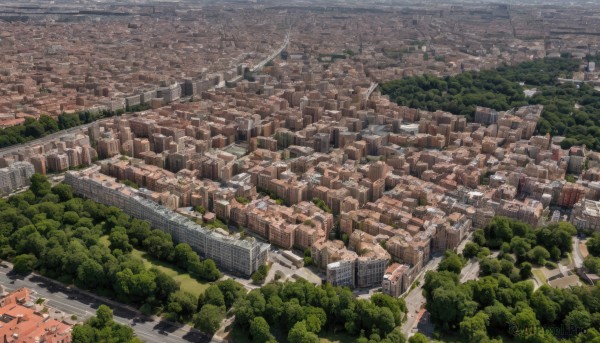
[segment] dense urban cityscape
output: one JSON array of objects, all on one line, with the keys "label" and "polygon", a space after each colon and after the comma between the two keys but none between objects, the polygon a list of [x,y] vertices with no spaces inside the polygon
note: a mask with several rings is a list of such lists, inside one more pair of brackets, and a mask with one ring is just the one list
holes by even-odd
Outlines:
[{"label": "dense urban cityscape", "polygon": [[6,343],[35,342],[308,342],[600,342],[600,70],[600,3],[573,2],[375,1],[151,1],[26,0],[0,3],[0,302],[0,335]]}]

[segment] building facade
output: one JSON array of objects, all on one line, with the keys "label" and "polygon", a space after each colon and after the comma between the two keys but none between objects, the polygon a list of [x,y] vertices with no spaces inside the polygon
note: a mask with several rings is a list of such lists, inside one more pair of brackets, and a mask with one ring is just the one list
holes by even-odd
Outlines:
[{"label": "building facade", "polygon": [[136,218],[148,221],[153,228],[157,228],[170,234],[175,242],[182,242],[188,244],[203,257],[213,259],[218,267],[234,274],[249,276],[266,262],[269,245],[257,242],[254,238],[239,239],[232,236],[227,236],[220,234],[196,224],[184,216],[176,213],[152,201],[140,197],[134,189],[120,184],[113,178],[98,173],[98,167],[93,167],[77,172],[71,171],[66,173],[65,182],[73,187],[73,192],[106,205],[118,207],[128,214]]}]

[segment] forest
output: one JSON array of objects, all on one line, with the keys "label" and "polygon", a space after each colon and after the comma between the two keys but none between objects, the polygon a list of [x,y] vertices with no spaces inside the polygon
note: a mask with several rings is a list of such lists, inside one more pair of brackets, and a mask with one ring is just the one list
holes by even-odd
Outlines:
[{"label": "forest", "polygon": [[[319,343],[319,336],[324,333],[344,332],[359,343],[404,343],[405,339],[398,326],[403,322],[406,315],[406,306],[402,298],[394,298],[381,293],[374,293],[370,299],[357,299],[349,288],[334,287],[329,284],[317,286],[301,279],[295,282],[271,283],[239,297],[232,305],[232,311],[235,315],[235,324],[240,332],[249,332],[254,343],[275,342],[285,340],[290,343]],[[229,308],[227,297],[223,303],[220,296],[214,297],[206,290],[203,302]]]},{"label": "forest", "polygon": [[[586,285],[569,288],[552,288],[545,284],[534,290],[534,284],[530,279],[532,266],[544,266],[550,261],[556,261],[570,252],[575,228],[567,223],[557,223],[533,230],[528,224],[497,216],[488,226],[475,232],[474,240],[461,256],[449,251],[435,272],[428,272],[425,277],[424,292],[432,319],[439,329],[437,336],[471,342],[500,342],[504,341],[557,343],[562,342],[600,342],[600,283],[593,286]],[[467,258],[476,259],[480,264],[479,278],[461,283],[458,278]],[[491,257],[490,249],[498,251],[497,257]]]},{"label": "forest", "polygon": [[222,277],[213,260],[200,258],[187,243],[174,244],[170,235],[160,230],[152,229],[148,222],[131,218],[116,207],[108,207],[90,200],[75,197],[69,185],[61,184],[52,187],[44,175],[33,174],[29,190],[0,201],[0,258],[14,262],[14,272],[25,274],[34,271],[67,284],[72,284],[127,304],[136,305],[145,315],[160,314],[173,321],[188,322],[196,314],[197,296],[180,290],[180,284],[171,277],[155,267],[146,268],[143,261],[130,254],[134,247],[143,251],[153,258],[175,265],[197,279],[212,282]]},{"label": "forest", "polygon": [[[388,82],[381,86],[382,93],[388,95],[391,100],[401,105],[430,111],[443,110],[454,114],[466,116],[467,120],[472,120],[476,106],[488,107],[500,111],[505,111],[518,106],[540,104],[545,106],[536,131],[540,134],[549,133],[554,136],[565,136],[566,138],[561,144],[563,148],[584,144],[593,150],[600,150],[600,93],[589,84],[576,85],[571,83],[560,83],[557,78],[571,78],[574,72],[578,71],[583,62],[568,57],[539,59],[512,66],[505,65],[493,70],[487,70],[476,72],[470,71],[458,75],[441,78],[430,75],[416,76]],[[534,88],[538,91],[530,97],[525,96],[524,90]],[[598,60],[599,56],[588,56],[589,60]]]}]

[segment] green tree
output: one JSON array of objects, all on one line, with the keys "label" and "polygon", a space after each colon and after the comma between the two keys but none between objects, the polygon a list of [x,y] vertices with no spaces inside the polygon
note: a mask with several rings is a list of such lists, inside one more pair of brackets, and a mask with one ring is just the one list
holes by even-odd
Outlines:
[{"label": "green tree", "polygon": [[412,336],[408,339],[408,343],[428,343],[429,341],[426,336],[419,332]]},{"label": "green tree", "polygon": [[179,290],[171,294],[169,298],[168,310],[172,313],[176,314],[179,322],[185,322],[189,320],[194,314],[196,312],[198,300],[196,296],[190,293]]},{"label": "green tree", "polygon": [[535,314],[531,308],[525,308],[516,314],[511,326],[516,329],[510,332],[518,336],[530,331],[534,329],[539,327],[539,322],[537,319]]},{"label": "green tree", "polygon": [[134,334],[133,329],[125,325],[121,325],[113,321],[113,315],[112,310],[105,305],[100,305],[96,312],[96,315],[91,318],[82,325],[76,325],[73,329],[72,338],[72,342],[77,343],[113,342],[118,343],[142,343]]},{"label": "green tree", "polygon": [[[397,327],[390,333],[386,336],[385,340],[382,340],[382,342],[391,343],[405,343],[406,339],[402,333],[399,327]],[[421,333],[418,333],[411,337],[411,338],[416,336],[420,334]],[[418,340],[416,343],[420,343]]]},{"label": "green tree", "polygon": [[464,264],[462,259],[456,254],[448,249],[438,267],[438,271],[449,271],[458,274],[460,274]]},{"label": "green tree", "polygon": [[14,260],[14,265],[13,270],[18,273],[23,274],[27,274],[33,271],[37,264],[38,260],[34,255],[30,254],[21,254],[23,255],[16,256]]},{"label": "green tree", "polygon": [[475,316],[471,317],[465,317],[460,324],[460,332],[463,338],[467,341],[472,342],[476,336],[479,336],[482,332],[485,337],[487,334],[487,330],[486,328],[489,322],[489,318],[487,314],[483,312],[478,312]]},{"label": "green tree", "polygon": [[234,302],[245,294],[244,287],[239,283],[231,279],[225,279],[227,280],[220,281],[216,283],[217,286],[221,291],[224,297],[225,303],[227,309],[231,308]]},{"label": "green tree", "polygon": [[550,254],[544,247],[540,246],[536,246],[528,253],[528,257],[533,261],[540,265],[544,265],[546,262],[546,260],[550,258]]},{"label": "green tree", "polygon": [[206,290],[199,301],[203,302],[201,305],[207,304],[211,304],[220,307],[225,307],[225,301],[224,296],[219,287],[215,285],[210,285]]},{"label": "green tree", "polygon": [[118,249],[125,253],[129,252],[133,250],[133,246],[129,242],[129,238],[124,227],[118,226],[113,229],[109,236],[110,246],[111,249]]},{"label": "green tree", "polygon": [[493,275],[491,274],[499,273],[501,270],[500,262],[496,259],[493,259],[488,257],[480,260],[480,268],[479,275],[482,276]]},{"label": "green tree", "polygon": [[167,261],[171,260],[174,249],[172,239],[170,235],[162,231],[156,229],[151,232],[150,236],[143,241],[143,246],[147,249],[148,254],[158,259]]},{"label": "green tree", "polygon": [[77,284],[82,287],[88,289],[94,289],[104,287],[106,280],[103,268],[99,263],[92,259],[88,259],[77,268]]},{"label": "green tree", "polygon": [[525,238],[517,236],[514,236],[510,242],[510,247],[512,252],[520,259],[524,258],[531,249],[531,244]]},{"label": "green tree", "polygon": [[262,317],[257,317],[253,319],[250,325],[250,333],[252,337],[252,341],[256,343],[264,343],[270,341],[274,339],[270,332],[270,327],[266,320]]},{"label": "green tree", "polygon": [[32,176],[30,182],[31,180],[30,190],[34,193],[36,197],[40,198],[48,194],[51,190],[51,186],[46,176],[41,174],[36,173]]},{"label": "green tree", "polygon": [[546,292],[550,293],[548,286],[544,285],[535,292],[534,293],[531,298],[531,306],[535,312],[537,318],[541,321],[545,323],[553,323],[557,319],[560,312],[560,304],[552,300],[551,297],[545,294]]},{"label": "green tree", "polygon": [[480,229],[479,229],[475,231],[473,235],[473,242],[478,245],[481,246],[485,246],[486,242],[486,240],[484,230]]},{"label": "green tree", "polygon": [[582,309],[580,310],[575,310],[570,312],[565,318],[563,322],[566,328],[576,328],[580,330],[584,330],[590,328],[592,324],[592,319],[590,313],[587,311]]},{"label": "green tree", "polygon": [[319,339],[317,335],[307,330],[306,323],[303,321],[301,321],[296,323],[288,333],[288,343],[318,343]]},{"label": "green tree", "polygon": [[403,298],[395,298],[385,294],[381,293],[376,293],[371,296],[371,302],[379,307],[386,307],[391,310],[394,317],[395,324],[396,326],[401,324],[402,320],[405,315],[407,311],[406,305]]},{"label": "green tree", "polygon": [[530,263],[526,262],[525,262],[520,265],[520,276],[522,280],[525,280],[531,277],[532,275],[532,266]]},{"label": "green tree", "polygon": [[486,307],[484,311],[488,316],[489,320],[488,324],[491,329],[495,332],[501,332],[505,331],[510,323],[514,321],[514,316],[508,308],[500,302],[496,301],[494,305]]},{"label": "green tree", "polygon": [[209,304],[203,306],[199,312],[194,316],[194,327],[204,332],[209,334],[213,334],[219,329],[221,321],[225,318],[225,312],[223,308],[219,307]]},{"label": "green tree", "polygon": [[51,192],[59,196],[60,201],[62,202],[66,202],[72,199],[73,197],[73,193],[72,189],[69,185],[62,183],[51,188]]},{"label": "green tree", "polygon": [[586,242],[586,243],[589,253],[593,255],[593,256],[600,257],[600,234],[596,233]]},{"label": "green tree", "polygon": [[463,256],[466,258],[471,258],[476,257],[480,249],[480,246],[477,244],[473,242],[467,242],[465,246],[463,252]]},{"label": "green tree", "polygon": [[58,125],[56,121],[51,117],[47,115],[40,115],[38,121],[43,127],[45,132],[50,133],[52,133],[58,131]]},{"label": "green tree", "polygon": [[267,276],[269,269],[266,265],[262,265],[252,274],[251,278],[254,284],[263,284]]},{"label": "green tree", "polygon": [[96,311],[95,321],[94,319],[93,324],[93,325],[98,328],[103,328],[113,323],[113,313],[111,309],[107,306],[103,304],[98,307]]},{"label": "green tree", "polygon": [[97,331],[92,327],[88,325],[74,325],[72,333],[72,343],[94,343],[98,342]]},{"label": "green tree", "polygon": [[600,257],[595,257],[591,255],[589,255],[584,261],[584,265],[589,272],[592,273],[597,273],[600,269]]},{"label": "green tree", "polygon": [[172,293],[177,292],[180,288],[180,284],[171,277],[157,268],[153,267],[149,271],[155,275],[154,279],[156,287],[154,294],[155,298],[160,301],[166,301]]},{"label": "green tree", "polygon": [[202,279],[209,281],[214,281],[218,280],[221,276],[221,274],[217,268],[215,263],[210,259],[206,259],[201,262],[197,263],[196,262],[188,264],[188,270],[194,275]]},{"label": "green tree", "polygon": [[427,305],[428,310],[430,311],[433,319],[442,324],[442,326],[448,328],[461,322],[465,316],[469,316],[474,314],[477,307],[477,303],[471,300],[469,294],[463,289],[456,287],[449,288],[437,288],[432,292],[431,301],[428,300]]},{"label": "green tree", "polygon": [[200,261],[198,254],[194,252],[189,244],[185,243],[181,243],[175,246],[174,253],[174,263],[182,269],[187,270],[190,262],[194,263],[195,262],[199,263]]}]

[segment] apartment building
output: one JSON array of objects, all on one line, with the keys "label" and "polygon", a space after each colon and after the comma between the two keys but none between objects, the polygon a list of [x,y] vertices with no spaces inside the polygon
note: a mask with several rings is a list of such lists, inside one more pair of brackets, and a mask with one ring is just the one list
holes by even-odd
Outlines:
[{"label": "apartment building", "polygon": [[326,272],[327,282],[334,286],[355,287],[356,283],[356,265],[355,261],[351,260],[343,260],[327,264]]},{"label": "apartment building", "polygon": [[75,193],[106,205],[118,207],[128,214],[139,219],[147,220],[153,228],[157,228],[170,234],[175,242],[183,242],[187,243],[204,258],[210,258],[223,270],[240,275],[249,276],[266,262],[269,245],[257,242],[254,238],[239,239],[235,237],[222,235],[196,224],[187,218],[172,211],[154,202],[143,198],[138,195],[136,190],[118,183],[114,178],[98,173],[99,167],[95,166],[79,172],[71,171],[66,173],[65,182],[73,187]]},{"label": "apartment building", "polygon": [[584,230],[592,230],[600,233],[600,201],[594,201],[585,199],[574,205],[573,209],[570,222],[579,229]]},{"label": "apartment building", "polygon": [[30,180],[31,176],[35,173],[34,167],[31,163],[27,162],[14,162],[9,166],[4,168],[0,168],[0,195],[6,195],[20,188],[30,185]]}]

